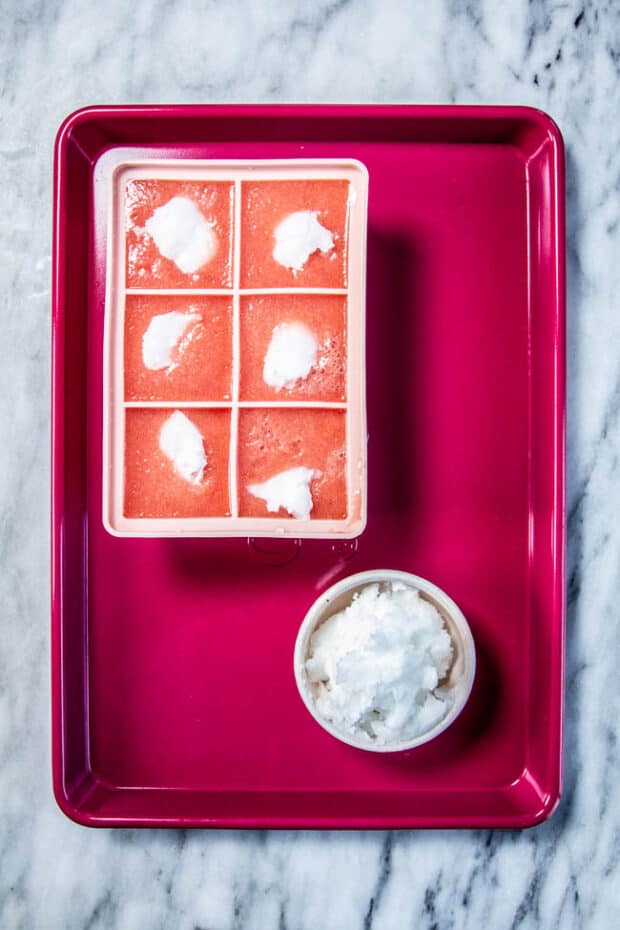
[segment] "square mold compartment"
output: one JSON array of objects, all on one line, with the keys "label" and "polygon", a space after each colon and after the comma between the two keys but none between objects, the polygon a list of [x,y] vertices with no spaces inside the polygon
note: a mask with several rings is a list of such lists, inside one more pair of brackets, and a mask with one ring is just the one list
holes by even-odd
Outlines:
[{"label": "square mold compartment", "polygon": [[[365,287],[368,177],[365,167],[356,160],[207,161],[188,159],[133,159],[114,149],[102,157],[97,170],[108,173],[109,185],[104,361],[103,522],[110,534],[121,536],[193,536],[356,537],[366,526]],[[316,361],[308,376],[282,388],[269,386],[262,377],[265,354],[276,328],[300,322],[316,336]],[[320,223],[332,233],[332,249],[315,250],[298,272],[277,263],[273,258],[274,229],[287,215],[302,210],[315,212]],[[198,487],[180,477],[158,447],[159,430],[176,409],[182,412],[201,433],[207,464]],[[293,519],[284,508],[270,514],[265,500],[250,493],[248,487],[298,465],[313,470],[311,518]],[[199,267],[154,230],[152,218],[177,197],[194,204],[198,239],[203,232],[212,257]],[[142,338],[154,316],[186,313],[189,324],[169,366],[150,371],[143,361]]]}]

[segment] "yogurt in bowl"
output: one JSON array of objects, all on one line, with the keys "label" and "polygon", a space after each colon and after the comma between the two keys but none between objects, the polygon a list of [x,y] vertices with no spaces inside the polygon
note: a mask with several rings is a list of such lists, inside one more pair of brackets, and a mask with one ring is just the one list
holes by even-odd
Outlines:
[{"label": "yogurt in bowl", "polygon": [[315,720],[332,736],[357,748],[377,752],[403,751],[424,744],[442,732],[457,718],[470,695],[475,673],[475,647],[467,621],[455,603],[431,582],[403,571],[376,570],[350,576],[325,591],[312,606],[299,629],[294,656],[295,679],[302,699]]}]

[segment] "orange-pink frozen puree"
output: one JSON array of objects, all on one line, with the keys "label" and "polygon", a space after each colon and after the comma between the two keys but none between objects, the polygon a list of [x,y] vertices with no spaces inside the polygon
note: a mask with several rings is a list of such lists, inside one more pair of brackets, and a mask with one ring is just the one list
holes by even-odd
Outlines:
[{"label": "orange-pink frozen puree", "polygon": [[202,483],[195,485],[180,477],[159,447],[159,433],[165,421],[172,413],[172,409],[143,409],[135,408],[126,410],[125,451],[125,487],[124,516],[129,517],[195,517],[226,516],[230,514],[228,489],[229,445],[229,411],[222,410],[185,409],[181,410],[202,433],[207,462]]},{"label": "orange-pink frozen puree", "polygon": [[[126,211],[128,227],[126,241],[126,281],[129,288],[224,288],[232,285],[232,218],[234,198],[234,184],[227,182],[191,182],[146,179],[128,181],[126,192]],[[194,273],[183,273],[172,260],[162,256],[152,238],[144,232],[145,223],[151,218],[156,208],[162,207],[174,197],[180,196],[191,199],[208,222],[212,224],[217,240],[217,250],[212,259]]]},{"label": "orange-pink frozen puree", "polygon": [[[230,399],[232,372],[232,299],[227,297],[144,295],[128,295],[126,299],[124,340],[125,368],[125,399],[132,401],[146,400],[191,401],[220,401]],[[201,315],[200,324],[192,324],[193,337],[183,352],[176,357],[176,367],[169,372],[165,369],[153,371],[144,366],[142,354],[142,339],[153,316],[173,311]]]},{"label": "orange-pink frozen puree", "polygon": [[[240,400],[309,400],[343,402],[346,396],[345,370],[346,332],[346,297],[337,295],[264,295],[241,298],[241,321],[240,325],[241,345]],[[294,386],[277,390],[265,383],[263,376],[264,359],[274,330],[280,323],[303,323],[313,334],[318,344],[317,363],[307,377],[296,382]]]},{"label": "orange-pink frozen puree", "polygon": [[[270,181],[242,182],[241,287],[321,287],[340,288],[345,287],[348,182],[343,180]],[[274,230],[285,217],[296,211],[312,211],[317,213],[317,220],[334,235],[334,248],[326,254],[317,251],[308,258],[303,270],[296,272],[282,266],[273,258]]]},{"label": "orange-pink frozen puree", "polygon": [[321,471],[321,476],[312,482],[311,489],[314,505],[311,515],[312,519],[344,519],[347,515],[347,505],[345,475],[346,456],[345,437],[345,413],[337,410],[279,409],[242,409],[239,414],[239,453],[238,464],[240,516],[273,517],[287,517],[287,512],[282,510],[277,514],[269,514],[264,501],[252,495],[247,489],[248,484],[262,483],[280,472],[294,467],[303,466]]}]

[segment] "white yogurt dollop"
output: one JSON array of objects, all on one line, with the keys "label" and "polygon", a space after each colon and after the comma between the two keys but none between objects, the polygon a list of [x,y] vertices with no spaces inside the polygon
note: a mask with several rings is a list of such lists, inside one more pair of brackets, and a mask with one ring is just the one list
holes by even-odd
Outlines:
[{"label": "white yogurt dollop", "polygon": [[371,742],[384,743],[413,739],[430,729],[444,717],[453,703],[450,690],[437,687],[449,670],[453,653],[451,638],[437,609],[414,589],[400,582],[393,582],[381,588],[377,583],[369,585],[356,595],[349,606],[325,620],[311,637],[309,655],[305,666],[309,681],[319,684],[316,707],[320,714],[340,731]]},{"label": "white yogurt dollop", "polygon": [[313,478],[320,477],[320,472],[303,466],[299,466],[279,473],[262,483],[249,485],[248,489],[252,495],[265,501],[268,512],[273,513],[284,507],[292,517],[297,519],[308,520],[313,507],[313,501],[310,489],[310,484]]},{"label": "white yogurt dollop", "polygon": [[280,323],[275,327],[264,359],[263,376],[265,383],[277,390],[294,387],[297,381],[305,379],[317,363],[318,342],[313,333],[301,322]]},{"label": "white yogurt dollop", "polygon": [[281,221],[274,231],[275,241],[273,252],[273,257],[276,262],[293,271],[301,271],[311,254],[319,250],[325,255],[334,248],[333,234],[319,223],[316,211],[299,211],[288,215],[285,219]]},{"label": "white yogurt dollop", "polygon": [[151,320],[142,340],[142,356],[145,367],[154,371],[166,369],[168,373],[177,366],[179,357],[183,350],[184,344],[191,335],[195,327],[201,320],[200,314],[172,311],[164,314],[155,315]]},{"label": "white yogurt dollop", "polygon": [[217,237],[212,227],[191,199],[181,196],[177,196],[155,210],[153,214],[145,223],[145,228],[153,239],[161,255],[173,261],[182,272],[189,274],[196,272],[214,256],[217,246]]},{"label": "white yogurt dollop", "polygon": [[200,432],[193,422],[185,414],[177,410],[166,420],[160,432],[159,439],[159,445],[162,452],[171,462],[176,472],[188,482],[197,485],[201,483],[204,471],[207,464],[207,458],[204,451],[203,438]]}]

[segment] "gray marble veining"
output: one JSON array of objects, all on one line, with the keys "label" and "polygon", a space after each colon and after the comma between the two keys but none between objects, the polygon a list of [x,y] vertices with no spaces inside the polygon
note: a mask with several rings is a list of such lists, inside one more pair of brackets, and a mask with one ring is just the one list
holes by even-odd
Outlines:
[{"label": "gray marble veining", "polygon": [[[440,0],[425,2],[355,0],[195,2],[4,0],[0,20],[0,185],[0,308],[4,351],[0,372],[0,525],[2,633],[0,652],[0,927],[4,930],[75,930],[167,928],[178,930],[302,930],[522,928],[609,930],[620,923],[620,794],[618,778],[620,537],[618,474],[620,439],[619,211],[620,207],[620,5],[615,1]],[[50,296],[51,150],[56,128],[68,111],[93,102],[194,102],[326,101],[508,103],[538,105],[552,114],[564,132],[568,157],[568,346],[569,584],[565,793],[560,808],[549,822],[531,831],[430,833],[202,833],[84,830],[65,819],[52,801],[49,774],[48,689],[48,409]]]}]

